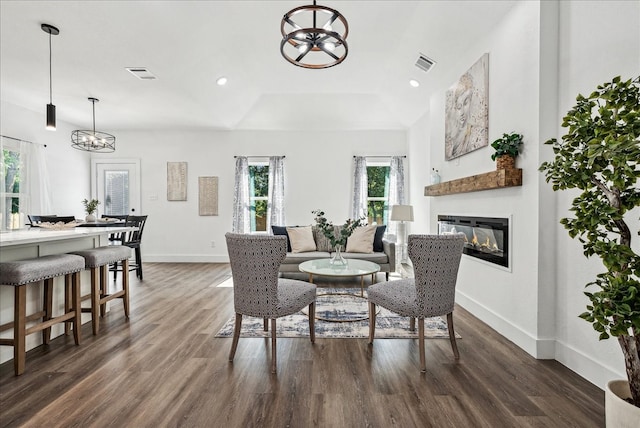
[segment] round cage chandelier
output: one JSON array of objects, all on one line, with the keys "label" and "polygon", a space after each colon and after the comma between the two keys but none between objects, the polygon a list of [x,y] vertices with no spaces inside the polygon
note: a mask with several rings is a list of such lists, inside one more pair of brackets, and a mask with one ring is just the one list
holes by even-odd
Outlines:
[{"label": "round cage chandelier", "polygon": [[100,101],[96,98],[90,97],[87,99],[92,103],[93,117],[93,126],[92,130],[74,130],[71,135],[72,147],[79,150],[94,152],[110,153],[115,151],[115,145],[116,137],[108,133],[97,131],[95,129],[95,103]]},{"label": "round cage chandelier", "polygon": [[281,22],[281,31],[283,38],[280,44],[280,52],[286,60],[293,64],[304,68],[317,69],[329,68],[339,64],[345,59],[348,53],[348,46],[346,40],[348,33],[348,23],[340,12],[325,6],[318,6],[314,0],[312,5],[306,5],[295,8],[286,13]]}]

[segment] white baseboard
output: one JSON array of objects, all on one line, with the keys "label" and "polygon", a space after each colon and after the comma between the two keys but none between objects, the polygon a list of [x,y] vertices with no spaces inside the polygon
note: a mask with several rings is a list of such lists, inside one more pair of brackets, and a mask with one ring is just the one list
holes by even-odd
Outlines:
[{"label": "white baseboard", "polygon": [[619,379],[626,379],[626,373],[616,371],[615,369],[606,366],[563,342],[556,341],[556,360],[579,375],[600,388],[604,389],[606,385],[610,380]]},{"label": "white baseboard", "polygon": [[164,255],[144,254],[143,260],[146,262],[163,263],[229,263],[228,255],[177,255],[179,254],[171,255]]},{"label": "white baseboard", "polygon": [[475,300],[458,291],[456,295],[456,303],[484,322],[528,353],[537,359],[552,359],[557,361],[580,376],[602,389],[604,389],[607,382],[613,379],[626,379],[626,374],[606,366],[563,342],[552,339],[537,339],[528,333],[515,326],[510,322]]},{"label": "white baseboard", "polygon": [[538,359],[554,359],[555,355],[553,348],[554,340],[544,339],[542,343],[530,334],[514,325],[512,323],[485,306],[457,290],[456,295],[456,303],[461,306],[502,335],[513,342],[527,353]]}]

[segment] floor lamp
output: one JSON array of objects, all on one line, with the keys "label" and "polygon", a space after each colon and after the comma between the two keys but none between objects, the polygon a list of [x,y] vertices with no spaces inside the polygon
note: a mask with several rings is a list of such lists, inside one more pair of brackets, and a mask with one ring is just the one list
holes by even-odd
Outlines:
[{"label": "floor lamp", "polygon": [[413,213],[413,207],[410,205],[392,205],[390,221],[398,221],[397,230],[397,237],[396,242],[401,251],[401,256],[399,262],[405,262],[407,259],[406,251],[407,243],[406,226],[405,222],[411,222],[414,220]]}]

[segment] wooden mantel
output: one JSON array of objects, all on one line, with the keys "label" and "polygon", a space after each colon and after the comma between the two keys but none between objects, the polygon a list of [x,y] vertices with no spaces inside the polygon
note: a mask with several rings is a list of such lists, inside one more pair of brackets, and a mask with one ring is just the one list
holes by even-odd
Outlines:
[{"label": "wooden mantel", "polygon": [[444,182],[437,184],[426,186],[424,192],[424,196],[438,196],[486,190],[508,187],[518,186],[522,186],[522,169],[517,169],[501,169],[485,173],[453,180]]}]

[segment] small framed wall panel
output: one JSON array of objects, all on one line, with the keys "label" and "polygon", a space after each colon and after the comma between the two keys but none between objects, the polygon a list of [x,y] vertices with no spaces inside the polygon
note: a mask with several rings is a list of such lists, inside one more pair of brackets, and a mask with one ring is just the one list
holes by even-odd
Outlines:
[{"label": "small framed wall panel", "polygon": [[167,201],[187,201],[187,162],[167,162]]},{"label": "small framed wall panel", "polygon": [[218,177],[198,177],[199,195],[199,216],[218,216]]}]

